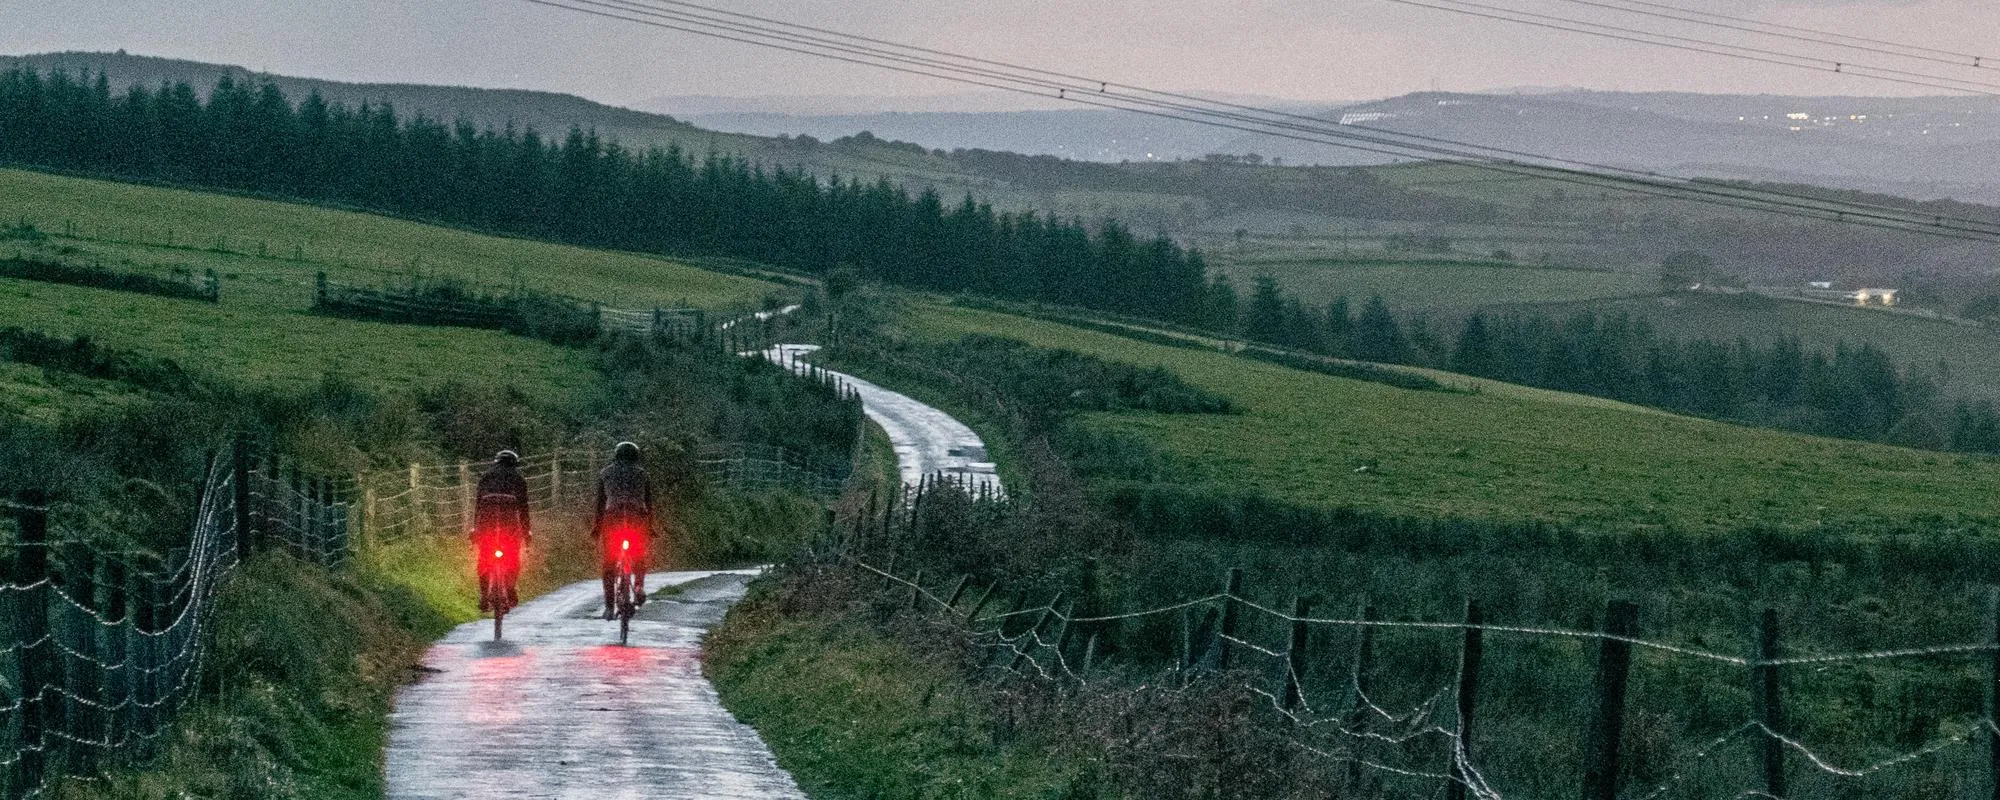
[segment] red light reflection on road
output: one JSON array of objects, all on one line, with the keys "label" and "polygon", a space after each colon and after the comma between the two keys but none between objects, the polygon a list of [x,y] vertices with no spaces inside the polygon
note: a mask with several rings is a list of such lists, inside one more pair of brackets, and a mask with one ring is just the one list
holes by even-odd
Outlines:
[{"label": "red light reflection on road", "polygon": [[467,666],[472,694],[465,710],[467,722],[475,725],[501,727],[513,725],[521,720],[521,708],[524,703],[523,688],[534,668],[534,657],[524,652],[514,650],[505,654],[471,658]]}]

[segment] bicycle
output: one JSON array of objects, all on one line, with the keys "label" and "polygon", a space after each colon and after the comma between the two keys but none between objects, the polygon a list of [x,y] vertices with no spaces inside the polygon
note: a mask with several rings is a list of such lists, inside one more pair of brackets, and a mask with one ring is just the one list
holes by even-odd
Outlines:
[{"label": "bicycle", "polygon": [[622,536],[619,543],[620,547],[616,561],[616,580],[614,586],[615,615],[619,623],[619,644],[623,646],[628,644],[630,623],[636,612],[637,604],[636,580],[632,567],[630,534]]},{"label": "bicycle", "polygon": [[483,583],[483,604],[490,608],[493,615],[493,639],[500,642],[503,635],[504,616],[515,606],[513,588],[518,578],[520,554],[518,550],[521,545],[517,543],[513,545],[515,552],[510,555],[507,544],[492,543],[490,553],[482,546],[480,559],[487,562],[484,571],[487,579]]}]

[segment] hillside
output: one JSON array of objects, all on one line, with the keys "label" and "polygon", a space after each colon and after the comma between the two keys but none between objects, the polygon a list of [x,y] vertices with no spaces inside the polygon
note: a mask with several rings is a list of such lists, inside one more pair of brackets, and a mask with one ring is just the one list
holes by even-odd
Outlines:
[{"label": "hillside", "polygon": [[1164,450],[1170,481],[1257,492],[1314,507],[1348,506],[1391,514],[1553,522],[1605,529],[1664,527],[1695,530],[1764,526],[1787,528],[1884,523],[1934,515],[1993,523],[2000,506],[1988,489],[2000,476],[2000,459],[1957,456],[1769,431],[1688,418],[1607,401],[1449,375],[1450,384],[1478,386],[1478,394],[1414,391],[1304,372],[1209,351],[1162,346],[1054,323],[971,309],[926,304],[915,310],[912,333],[936,341],[976,333],[1015,338],[1043,347],[1070,349],[1117,361],[1169,367],[1197,387],[1225,394],[1248,408],[1243,415],[1091,415],[1086,426],[1136,436]]},{"label": "hillside", "polygon": [[[213,268],[221,279],[221,303],[212,304],[91,288],[0,278],[0,320],[50,334],[85,335],[105,344],[177,361],[190,369],[255,384],[298,388],[330,372],[378,388],[420,388],[455,381],[476,385],[512,385],[533,397],[575,399],[596,381],[577,352],[493,331],[369,323],[310,314],[315,275],[323,271],[333,280],[372,285],[423,277],[454,278],[487,285],[524,284],[618,306],[682,305],[722,310],[748,308],[777,286],[661,259],[484,235],[345,211],[220,195],[0,169],[0,218],[44,232],[46,241],[17,237],[0,241],[0,258],[26,256],[166,277],[178,269],[198,274]],[[49,378],[37,370],[10,369],[0,373],[0,406],[46,414],[73,402],[98,402],[130,393],[99,382]]]},{"label": "hillside", "polygon": [[66,52],[0,57],[0,73],[15,68],[105,75],[114,94],[134,85],[152,88],[164,83],[186,83],[204,93],[223,78],[256,86],[270,83],[297,100],[316,92],[328,101],[357,107],[364,103],[392,105],[399,113],[452,122],[464,119],[483,129],[534,129],[546,135],[560,135],[575,127],[593,130],[603,137],[635,148],[677,146],[687,152],[731,154],[770,164],[802,165],[819,172],[887,176],[900,182],[967,181],[942,159],[863,144],[836,150],[771,138],[733,134],[699,128],[666,115],[606,105],[572,95],[550,92],[411,84],[361,84],[258,72],[231,65],[118,53]]}]

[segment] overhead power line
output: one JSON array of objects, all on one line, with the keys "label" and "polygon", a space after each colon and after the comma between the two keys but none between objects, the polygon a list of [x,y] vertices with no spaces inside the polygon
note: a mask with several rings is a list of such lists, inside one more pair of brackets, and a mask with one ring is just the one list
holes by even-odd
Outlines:
[{"label": "overhead power line", "polygon": [[1600,189],[1775,213],[1788,216],[1990,242],[2000,241],[2000,222],[1948,216],[1898,206],[1833,200],[1792,193],[1685,179],[1431,137],[1338,125],[1320,118],[1144,88],[1028,66],[980,58],[670,0],[524,0],[528,2],[628,23],[704,36],[1011,92],[1054,98],[1082,104],[1400,158],[1452,161],[1472,168]]},{"label": "overhead power line", "polygon": [[2000,96],[2000,83],[1957,78],[1897,68],[1877,66],[1823,56],[1802,54],[1665,33],[1521,10],[1465,0],[1384,0],[1391,3],[1604,38],[1775,65],[1850,75],[1874,80],[1927,88],[1995,96]]},{"label": "overhead power line", "polygon": [[[1753,30],[1723,23],[1733,23],[1801,35],[1791,38],[1858,49],[1884,48],[1878,51],[1903,57],[1925,59],[1953,65],[1993,70],[1999,68],[1992,57],[1862,36],[1858,36],[1693,9],[1642,0],[1612,0],[1622,5],[1662,11],[1667,18],[1742,30]],[[1564,0],[1589,5],[1600,5],[1586,0]],[[1766,34],[1784,36],[1783,32]]]}]

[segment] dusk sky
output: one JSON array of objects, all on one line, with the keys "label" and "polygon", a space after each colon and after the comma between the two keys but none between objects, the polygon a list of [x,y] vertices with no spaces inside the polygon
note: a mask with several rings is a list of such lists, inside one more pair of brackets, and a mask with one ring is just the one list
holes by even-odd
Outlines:
[{"label": "dusk sky", "polygon": [[[931,3],[873,0],[715,0],[714,6],[1154,87],[1317,100],[1364,99],[1423,89],[1476,90],[1535,86],[1801,94],[1936,94],[1912,87],[1542,30],[1376,0],[1098,0],[995,0]],[[0,54],[58,50],[112,50],[241,65],[255,70],[340,80],[440,83],[562,91],[624,105],[663,95],[932,95],[964,91],[953,84],[615,22],[516,0],[94,0],[0,0]],[[1678,5],[1983,55],[2000,51],[2000,5],[1991,0],[1818,0],[1811,2],[1663,0]],[[1835,51],[1822,45],[1767,40],[1636,17],[1618,17],[1624,24],[1793,51],[2000,83],[2000,73]],[[1603,12],[1560,0],[1482,0],[1490,4],[1579,18]]]}]

